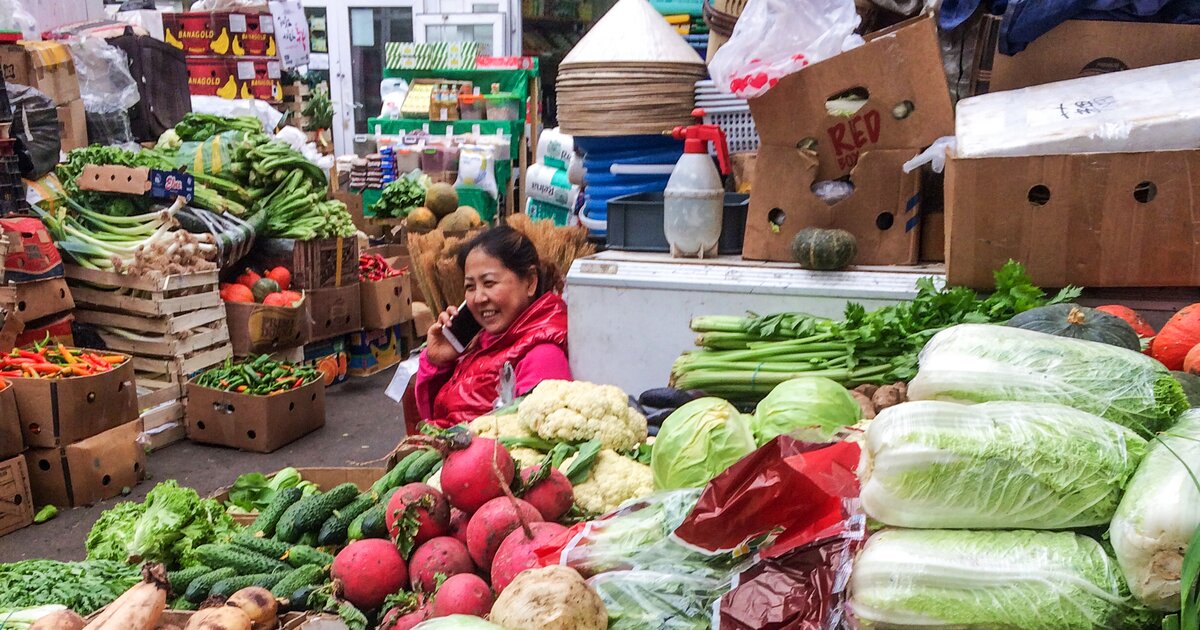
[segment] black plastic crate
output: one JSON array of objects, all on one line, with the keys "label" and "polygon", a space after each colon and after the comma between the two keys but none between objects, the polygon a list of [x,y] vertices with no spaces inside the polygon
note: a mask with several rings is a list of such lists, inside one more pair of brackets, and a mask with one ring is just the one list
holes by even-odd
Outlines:
[{"label": "black plastic crate", "polygon": [[[607,211],[607,248],[615,250],[646,252],[670,252],[670,247],[664,233],[664,193],[637,193],[609,200]],[[718,244],[718,254],[723,255],[740,255],[742,251],[749,200],[749,194],[726,193],[721,235]]]}]

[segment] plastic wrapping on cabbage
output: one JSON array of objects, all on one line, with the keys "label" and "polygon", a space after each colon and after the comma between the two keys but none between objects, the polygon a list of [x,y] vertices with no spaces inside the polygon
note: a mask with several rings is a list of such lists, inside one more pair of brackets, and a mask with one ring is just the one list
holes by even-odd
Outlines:
[{"label": "plastic wrapping on cabbage", "polygon": [[1003,400],[1058,403],[1095,414],[1132,429],[1146,438],[1168,427],[1189,407],[1181,386],[1160,362],[1139,353],[1101,343],[1066,338],[1010,327],[975,324],[963,324],[944,330],[933,337],[920,353],[918,374],[908,387],[909,400],[942,400],[972,403]]},{"label": "plastic wrapping on cabbage", "polygon": [[1146,451],[1147,443],[1131,430],[1088,413],[1057,404],[992,402],[971,406],[945,402],[908,402],[885,410],[867,427],[859,469],[861,505],[870,517],[889,525],[914,528],[1033,529],[1060,529],[1101,525],[1109,522],[1117,508],[1123,491]]},{"label": "plastic wrapping on cabbage", "polygon": [[1160,441],[1151,442],[1149,451],[1129,485],[1110,526],[1109,537],[1117,559],[1128,581],[1132,593],[1149,607],[1165,611],[1178,611],[1181,605],[1180,580],[1184,554],[1200,523],[1200,492],[1194,475],[1200,475],[1200,410],[1191,410],[1173,427],[1159,436]]},{"label": "plastic wrapping on cabbage", "polygon": [[651,462],[655,485],[662,489],[700,487],[757,448],[748,420],[732,404],[717,398],[702,398],[685,404],[670,415],[663,423],[656,437]]},{"label": "plastic wrapping on cabbage", "polygon": [[708,630],[711,626],[711,605],[729,586],[728,580],[669,572],[670,567],[663,567],[669,571],[641,570],[616,571],[599,574],[586,581],[599,595],[603,602],[609,618],[608,630],[643,630],[649,628],[665,630]]},{"label": "plastic wrapping on cabbage", "polygon": [[861,628],[1009,628],[1025,630],[1075,630],[1085,628],[1120,630],[1150,627],[1160,616],[1134,602],[1116,563],[1095,540],[1068,532],[932,530],[886,530],[871,537],[857,559],[851,577],[851,609]]},{"label": "plastic wrapping on cabbage", "polygon": [[818,443],[830,441],[840,429],[856,424],[861,419],[862,413],[861,407],[843,386],[829,379],[821,377],[800,377],[783,382],[777,386],[758,404],[754,415],[749,418],[756,442],[760,446],[780,435],[787,435],[802,441]]},{"label": "plastic wrapping on cabbage", "polygon": [[430,619],[422,622],[413,627],[413,630],[505,630],[501,627],[478,617],[466,615],[449,615],[449,616]]}]

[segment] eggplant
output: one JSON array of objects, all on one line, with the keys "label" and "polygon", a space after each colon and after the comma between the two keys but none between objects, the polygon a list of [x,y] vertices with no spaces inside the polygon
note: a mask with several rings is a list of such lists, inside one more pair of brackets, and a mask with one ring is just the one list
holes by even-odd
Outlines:
[{"label": "eggplant", "polygon": [[703,395],[697,396],[692,392],[671,388],[657,388],[643,392],[638,399],[642,406],[648,408],[664,409],[668,408],[675,409]]}]

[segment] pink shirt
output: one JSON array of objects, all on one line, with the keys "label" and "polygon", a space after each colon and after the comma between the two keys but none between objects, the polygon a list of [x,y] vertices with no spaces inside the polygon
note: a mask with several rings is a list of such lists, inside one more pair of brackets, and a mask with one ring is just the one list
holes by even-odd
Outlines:
[{"label": "pink shirt", "polygon": [[[564,351],[556,344],[547,343],[533,347],[514,367],[516,383],[516,394],[520,396],[526,394],[544,380],[572,380],[568,359]],[[414,392],[418,409],[423,420],[428,420],[432,415],[434,399],[453,373],[456,364],[439,367],[429,362],[424,351],[420,358],[418,373],[415,378]]]}]

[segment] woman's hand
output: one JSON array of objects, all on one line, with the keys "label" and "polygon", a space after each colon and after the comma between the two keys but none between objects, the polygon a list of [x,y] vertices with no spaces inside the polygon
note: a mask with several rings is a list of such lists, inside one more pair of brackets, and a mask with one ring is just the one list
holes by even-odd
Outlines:
[{"label": "woman's hand", "polygon": [[452,319],[458,312],[457,306],[450,306],[440,314],[437,321],[427,331],[426,359],[432,364],[439,367],[444,367],[450,365],[458,358],[459,354],[446,338],[443,333],[443,329],[450,326]]}]

